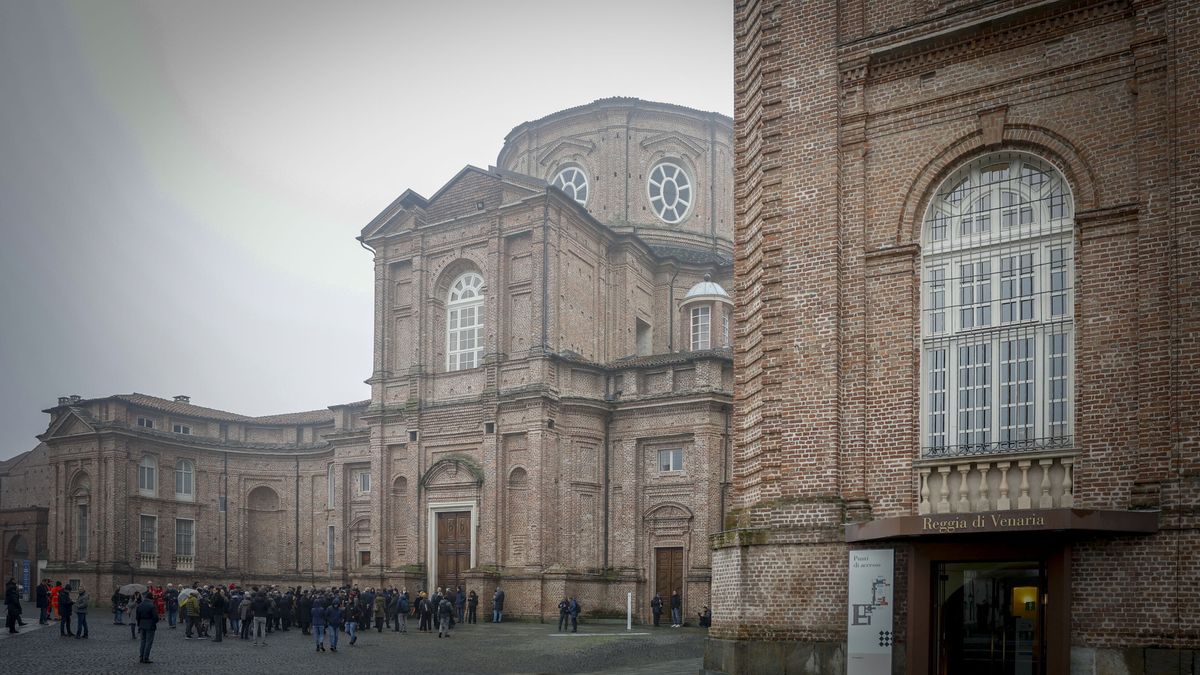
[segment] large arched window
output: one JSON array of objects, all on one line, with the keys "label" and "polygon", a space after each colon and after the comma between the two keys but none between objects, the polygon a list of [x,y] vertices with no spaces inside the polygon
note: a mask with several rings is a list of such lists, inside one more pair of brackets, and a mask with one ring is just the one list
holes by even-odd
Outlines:
[{"label": "large arched window", "polygon": [[190,501],[194,499],[194,465],[192,461],[187,459],[182,459],[177,462],[175,468],[175,491],[177,499]]},{"label": "large arched window", "polygon": [[922,237],[922,454],[929,457],[982,454],[1071,446],[1072,440],[1073,310],[1073,204],[1069,187],[1061,173],[1047,161],[1024,153],[1009,152],[987,155],[960,168],[939,187],[927,210]]},{"label": "large arched window", "polygon": [[477,367],[480,363],[483,351],[483,278],[475,272],[468,272],[459,276],[450,287],[447,300],[447,371],[454,371]]}]

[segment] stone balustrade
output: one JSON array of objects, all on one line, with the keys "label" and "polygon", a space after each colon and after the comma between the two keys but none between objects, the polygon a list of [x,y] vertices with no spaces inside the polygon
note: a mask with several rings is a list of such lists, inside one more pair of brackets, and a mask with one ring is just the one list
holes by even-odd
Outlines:
[{"label": "stone balustrade", "polygon": [[919,514],[977,512],[1040,508],[1073,508],[1073,463],[1077,453],[1056,451],[1052,452],[952,457],[921,460],[915,464],[919,477]]},{"label": "stone balustrade", "polygon": [[144,553],[139,553],[137,556],[138,567],[141,569],[158,569],[158,554]]},{"label": "stone balustrade", "polygon": [[194,571],[195,567],[195,556],[189,555],[176,555],[174,559],[174,566],[177,571]]}]

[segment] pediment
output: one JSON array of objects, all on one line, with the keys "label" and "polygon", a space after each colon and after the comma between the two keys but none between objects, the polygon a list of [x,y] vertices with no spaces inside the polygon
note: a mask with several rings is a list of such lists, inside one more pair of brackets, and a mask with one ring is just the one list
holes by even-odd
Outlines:
[{"label": "pediment", "polygon": [[703,147],[693,140],[677,132],[672,131],[654,135],[642,140],[639,144],[642,148],[647,149],[661,146],[672,147],[685,154],[696,155],[700,155],[703,151]]},{"label": "pediment", "polygon": [[684,521],[691,520],[693,516],[692,512],[684,506],[678,504],[668,503],[651,508],[645,515],[645,520],[664,521]]},{"label": "pediment", "polygon": [[403,193],[369,223],[360,233],[362,239],[367,240],[395,232],[418,227],[428,201],[410,188]]},{"label": "pediment", "polygon": [[422,477],[420,483],[423,488],[428,489],[443,487],[468,485],[481,486],[484,479],[484,471],[468,457],[454,456],[441,459],[428,469]]},{"label": "pediment", "polygon": [[596,146],[594,142],[568,138],[559,140],[546,147],[538,156],[538,162],[543,165],[547,165],[562,155],[572,152],[579,153],[586,155],[590,154],[595,150]]},{"label": "pediment", "polygon": [[72,436],[77,435],[94,433],[95,429],[77,413],[73,410],[69,410],[52,425],[40,438],[45,439]]}]

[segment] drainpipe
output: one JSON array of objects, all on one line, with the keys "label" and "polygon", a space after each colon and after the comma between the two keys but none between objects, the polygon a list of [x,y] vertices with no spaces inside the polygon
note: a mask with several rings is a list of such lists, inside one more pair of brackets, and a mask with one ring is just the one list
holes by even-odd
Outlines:
[{"label": "drainpipe", "polygon": [[223,559],[224,569],[228,572],[229,524],[228,475],[228,452],[223,452],[223,471],[222,475],[223,491],[225,502],[225,509],[223,515],[223,536],[224,540],[223,553]]}]

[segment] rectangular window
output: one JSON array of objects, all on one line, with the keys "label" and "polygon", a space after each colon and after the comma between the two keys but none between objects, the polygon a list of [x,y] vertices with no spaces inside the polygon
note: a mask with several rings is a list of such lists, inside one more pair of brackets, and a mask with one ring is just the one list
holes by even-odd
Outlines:
[{"label": "rectangular window", "polygon": [[1068,309],[1067,305],[1068,273],[1065,248],[1052,248],[1050,252],[1050,316],[1055,317],[1063,317],[1067,315]]},{"label": "rectangular window", "polygon": [[448,313],[448,369],[454,371],[478,367],[482,349],[482,305],[450,309]]},{"label": "rectangular window", "polygon": [[195,556],[195,521],[190,519],[176,519],[175,554],[179,556]]},{"label": "rectangular window", "polygon": [[139,542],[139,551],[144,554],[157,554],[157,517],[146,515],[140,515]]},{"label": "rectangular window", "polygon": [[727,348],[732,346],[731,339],[731,312],[728,308],[722,311],[722,346]]},{"label": "rectangular window", "polygon": [[140,463],[138,469],[138,476],[139,490],[144,493],[152,495],[156,490],[156,467],[152,459],[147,458]]},{"label": "rectangular window", "polygon": [[692,308],[691,317],[691,348],[693,351],[709,349],[711,344],[711,324],[710,307],[706,306]]},{"label": "rectangular window", "polygon": [[359,493],[369,493],[371,488],[371,475],[369,471],[359,471],[356,475],[356,486]]},{"label": "rectangular window", "polygon": [[364,567],[369,566],[371,561],[371,555],[370,551],[362,550],[364,551],[359,551],[359,566]]},{"label": "rectangular window", "polygon": [[967,329],[991,326],[991,261],[980,262],[960,264],[960,328]]},{"label": "rectangular window", "polygon": [[335,525],[329,525],[327,529],[327,565],[329,573],[332,574],[335,566],[335,552],[336,548],[335,539]]},{"label": "rectangular window", "polygon": [[1055,333],[1047,336],[1047,422],[1049,437],[1062,440],[1068,434],[1068,359],[1069,335],[1065,333]]},{"label": "rectangular window", "polygon": [[1020,321],[1028,321],[1034,319],[1034,256],[1031,252],[1002,257],[1000,278],[1001,296],[1001,323]]},{"label": "rectangular window", "polygon": [[83,561],[87,559],[89,543],[88,539],[89,535],[89,506],[82,504],[77,506],[77,560]]},{"label": "rectangular window", "polygon": [[934,334],[939,334],[945,332],[945,307],[946,299],[945,276],[945,267],[929,269],[929,296],[928,300],[929,314],[929,331]]},{"label": "rectangular window", "polygon": [[967,212],[960,221],[960,235],[965,236],[990,232],[991,214],[991,194],[987,193],[977,200],[972,210]]},{"label": "rectangular window", "polygon": [[193,483],[194,479],[193,466],[189,463],[185,462],[181,462],[176,466],[175,473],[175,489],[177,497],[185,497],[190,498],[193,494]]},{"label": "rectangular window", "polygon": [[945,448],[946,441],[947,349],[941,348],[927,351],[929,397],[928,402],[928,445],[933,448]]},{"label": "rectangular window", "polygon": [[1014,192],[1005,191],[1001,193],[1001,216],[1002,226],[1007,228],[1017,225],[1028,225],[1032,223],[1033,217],[1033,210],[1031,205]]},{"label": "rectangular window", "polygon": [[660,472],[682,471],[682,448],[673,448],[671,449],[662,449],[658,451],[659,468]]},{"label": "rectangular window", "polygon": [[[991,404],[990,344],[977,344],[958,347],[957,375],[958,379],[958,442],[959,446],[988,446],[991,442],[990,430]],[[983,451],[988,448],[980,447]]]},{"label": "rectangular window", "polygon": [[332,509],[336,507],[335,480],[335,465],[330,464],[327,469],[327,508]]},{"label": "rectangular window", "polygon": [[191,435],[191,430],[190,426],[177,423],[173,425],[173,432],[177,434],[187,435]]},{"label": "rectangular window", "polygon": [[225,513],[227,509],[227,496],[218,496],[218,512]]},{"label": "rectangular window", "polygon": [[137,417],[137,425],[142,428],[153,429],[154,427],[154,420],[149,418],[141,417]]},{"label": "rectangular window", "polygon": [[1022,442],[1031,440],[1034,436],[1034,339],[1030,337],[1001,341],[1001,367],[1000,390],[1001,400],[1000,418],[1001,443],[1019,446]]}]

